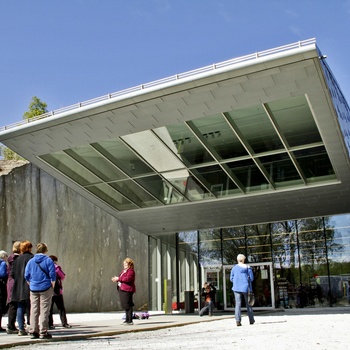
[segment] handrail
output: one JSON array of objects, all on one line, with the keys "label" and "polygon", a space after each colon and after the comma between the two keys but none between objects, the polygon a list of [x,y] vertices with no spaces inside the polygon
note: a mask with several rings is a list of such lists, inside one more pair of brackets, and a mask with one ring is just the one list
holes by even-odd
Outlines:
[{"label": "handrail", "polygon": [[93,104],[113,98],[118,97],[167,83],[204,73],[221,68],[256,59],[278,53],[314,44],[317,40],[314,38],[309,39],[286,45],[239,57],[193,70],[158,80],[119,91],[81,102],[55,110],[49,112],[35,117],[10,124],[6,126],[0,127],[0,131],[3,131],[48,117],[77,109],[86,106],[93,105]]}]

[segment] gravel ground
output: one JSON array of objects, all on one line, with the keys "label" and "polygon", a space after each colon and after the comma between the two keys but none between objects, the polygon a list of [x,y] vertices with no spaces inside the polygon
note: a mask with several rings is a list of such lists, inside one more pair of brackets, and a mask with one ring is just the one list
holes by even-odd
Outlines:
[{"label": "gravel ground", "polygon": [[244,349],[275,350],[291,349],[296,350],[302,349],[333,350],[348,348],[350,341],[350,313],[340,314],[289,315],[281,313],[274,315],[255,315],[255,325],[249,325],[247,316],[242,319],[242,327],[237,327],[234,318],[217,320],[213,317],[213,321],[152,331],[134,332],[108,337],[91,338],[83,341],[50,342],[25,346],[18,346],[11,349],[33,350],[108,349],[132,350],[149,349],[155,350],[160,349],[191,349],[232,349],[239,347]]}]

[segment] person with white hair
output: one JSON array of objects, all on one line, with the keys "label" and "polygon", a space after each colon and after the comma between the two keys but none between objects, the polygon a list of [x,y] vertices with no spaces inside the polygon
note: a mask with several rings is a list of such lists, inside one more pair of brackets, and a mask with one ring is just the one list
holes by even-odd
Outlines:
[{"label": "person with white hair", "polygon": [[6,329],[2,328],[2,319],[3,315],[7,312],[7,278],[8,280],[7,263],[8,255],[5,250],[1,250],[0,253],[0,331],[5,333]]},{"label": "person with white hair", "polygon": [[230,276],[230,280],[233,284],[232,289],[234,293],[235,299],[235,317],[237,326],[241,326],[241,310],[242,298],[244,298],[247,310],[249,321],[251,325],[255,323],[253,311],[251,306],[248,302],[248,290],[251,289],[251,283],[254,279],[254,275],[251,267],[245,264],[246,257],[242,254],[238,254],[237,259],[238,264],[237,264],[232,268]]}]

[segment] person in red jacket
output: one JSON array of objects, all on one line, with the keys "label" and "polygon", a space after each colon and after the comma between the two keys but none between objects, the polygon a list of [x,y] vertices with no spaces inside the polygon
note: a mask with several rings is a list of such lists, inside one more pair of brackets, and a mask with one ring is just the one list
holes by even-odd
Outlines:
[{"label": "person in red jacket", "polygon": [[135,284],[135,279],[134,262],[130,258],[126,258],[123,262],[123,269],[117,278],[117,276],[112,277],[112,281],[118,284],[117,290],[119,291],[119,295],[122,308],[125,310],[125,320],[124,325],[133,325],[132,315],[133,313],[133,305],[134,307],[133,299],[133,295],[136,291]]}]

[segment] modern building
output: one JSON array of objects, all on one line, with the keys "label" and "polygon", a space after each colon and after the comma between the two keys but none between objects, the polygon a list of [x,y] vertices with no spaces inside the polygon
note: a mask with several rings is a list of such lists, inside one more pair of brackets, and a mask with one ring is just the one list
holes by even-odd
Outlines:
[{"label": "modern building", "polygon": [[254,290],[257,297],[256,308],[326,305],[344,305],[349,303],[350,253],[350,109],[327,63],[327,58],[319,51],[314,38],[212,65],[64,108],[30,120],[0,128],[0,141],[25,158],[121,221],[149,237],[149,309],[180,308],[190,308],[203,282],[209,280],[217,285],[217,307],[228,311],[234,306],[229,273],[238,253],[244,253],[255,270]]}]

